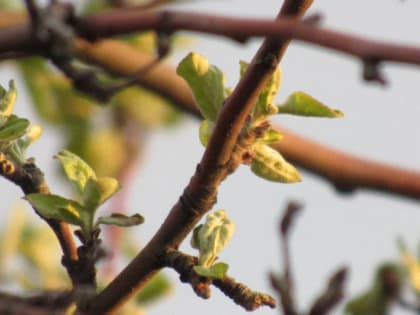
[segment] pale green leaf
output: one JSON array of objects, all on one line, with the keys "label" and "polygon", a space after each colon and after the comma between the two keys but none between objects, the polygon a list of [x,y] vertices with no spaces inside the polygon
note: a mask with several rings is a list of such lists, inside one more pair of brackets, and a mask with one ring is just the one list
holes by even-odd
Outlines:
[{"label": "pale green leaf", "polygon": [[75,201],[67,199],[57,195],[49,194],[48,195],[36,193],[27,195],[24,199],[28,200],[35,209],[44,217],[51,219],[61,220],[70,224],[77,225],[81,225],[81,220],[80,216],[83,211],[83,207]]},{"label": "pale green leaf", "polygon": [[228,243],[233,235],[235,228],[234,224],[227,216],[225,210],[218,210],[208,215],[205,222],[197,233],[197,239],[195,244],[199,246],[199,260],[198,264],[201,266],[208,267],[212,265],[220,252]]},{"label": "pale green leaf", "polygon": [[208,267],[198,266],[194,266],[193,268],[196,273],[201,276],[214,279],[223,279],[225,276],[227,272],[229,267],[227,263],[220,262]]},{"label": "pale green leaf", "polygon": [[14,115],[10,115],[5,124],[0,130],[0,141],[11,141],[16,139],[20,137],[25,134],[26,131],[30,124],[30,122],[26,119],[19,118]]},{"label": "pale green leaf", "polygon": [[99,200],[100,204],[104,203],[106,201],[111,197],[118,191],[121,189],[121,185],[119,183],[115,178],[107,177],[101,177],[97,179],[97,183],[100,193],[100,198]]},{"label": "pale green leaf", "polygon": [[129,216],[119,213],[114,213],[109,216],[98,217],[97,224],[115,225],[118,226],[125,227],[129,227],[141,224],[144,222],[144,218],[140,214],[136,214]]},{"label": "pale green leaf", "polygon": [[214,128],[214,123],[206,119],[201,122],[199,129],[199,137],[200,141],[203,146],[207,146]]},{"label": "pale green leaf", "polygon": [[[260,93],[257,101],[254,107],[253,114],[254,119],[270,115],[276,114],[277,110],[273,105],[274,99],[279,89],[281,82],[281,70],[278,66]],[[244,75],[249,65],[249,64],[243,61],[240,61],[240,73],[241,77]]]},{"label": "pale green leaf", "polygon": [[292,183],[301,181],[301,177],[299,173],[296,168],[285,160],[279,152],[266,145],[256,144],[253,149],[255,156],[251,164],[251,170],[258,176],[271,181],[286,183]]},{"label": "pale green leaf", "polygon": [[67,150],[62,150],[55,156],[61,163],[67,177],[76,187],[79,193],[82,195],[86,184],[89,178],[96,179],[96,175],[92,168],[85,162],[81,158]]},{"label": "pale green leaf", "polygon": [[333,118],[342,117],[343,113],[338,110],[330,108],[306,93],[298,91],[291,94],[288,98],[285,103],[278,105],[278,114],[288,114],[304,116],[322,117],[329,118]]},{"label": "pale green leaf", "polygon": [[203,56],[192,52],[181,61],[177,68],[177,73],[187,81],[192,91],[195,100],[203,116],[210,121],[215,121],[218,113],[225,99],[225,91],[224,84],[225,82],[224,75],[215,65],[209,65],[208,60]]}]

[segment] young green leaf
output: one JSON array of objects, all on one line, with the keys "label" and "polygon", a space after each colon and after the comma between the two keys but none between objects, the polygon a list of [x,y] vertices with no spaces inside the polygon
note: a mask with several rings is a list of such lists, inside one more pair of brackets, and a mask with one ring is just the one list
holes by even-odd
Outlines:
[{"label": "young green leaf", "polygon": [[304,116],[322,117],[329,118],[335,118],[344,116],[340,110],[332,109],[315,99],[311,96],[301,91],[298,91],[291,94],[287,99],[285,103],[278,105],[278,110],[279,114],[288,114]]},{"label": "young green leaf", "polygon": [[6,92],[3,87],[2,89],[1,87],[0,94],[0,115],[8,117],[12,114],[15,104],[17,93],[14,81],[10,79],[9,84],[9,90]]},{"label": "young green leaf", "polygon": [[29,120],[21,118],[19,118],[14,115],[10,115],[5,124],[0,130],[0,141],[5,142],[14,140],[22,136],[26,131],[30,124]]},{"label": "young green leaf", "polygon": [[216,259],[218,254],[227,244],[230,240],[234,232],[235,227],[232,221],[227,216],[224,210],[219,210],[207,215],[206,221],[197,233],[197,239],[196,243],[199,247],[199,260],[198,265],[206,267],[210,267]]},{"label": "young green leaf", "polygon": [[192,90],[196,102],[203,116],[210,121],[215,121],[218,113],[225,99],[224,75],[215,65],[209,65],[208,60],[203,56],[192,52],[181,61],[177,68],[177,73],[186,80]]},{"label": "young green leaf", "polygon": [[214,128],[214,123],[206,119],[202,121],[199,128],[199,137],[200,141],[203,146],[207,146],[208,143]]},{"label": "young green leaf", "polygon": [[28,200],[35,209],[43,216],[50,219],[55,219],[67,222],[67,223],[75,225],[81,225],[82,223],[80,216],[83,208],[80,204],[72,200],[69,200],[57,195],[49,194],[50,195],[35,193],[27,195],[24,199]]},{"label": "young green leaf", "polygon": [[207,268],[208,267],[198,266],[194,266],[193,268],[196,273],[201,276],[214,279],[223,279],[225,276],[227,272],[229,267],[227,263],[219,262]]},{"label": "young green leaf", "polygon": [[81,158],[67,150],[61,150],[55,157],[59,160],[62,165],[66,175],[70,181],[74,184],[80,194],[82,195],[86,184],[89,178],[96,179],[96,175],[92,168],[85,162]]},{"label": "young green leaf", "polygon": [[[262,91],[261,91],[257,101],[254,108],[253,114],[253,118],[257,118],[275,114],[277,113],[277,109],[273,105],[273,101],[279,89],[281,81],[281,71],[278,66],[274,72]],[[243,61],[240,61],[240,72],[241,78],[248,68],[249,64]]]},{"label": "young green leaf", "polygon": [[90,176],[85,184],[82,196],[83,203],[88,210],[94,212],[99,205],[103,203],[107,200],[121,188],[121,187],[116,179],[108,177],[104,177],[96,179]]},{"label": "young green leaf", "polygon": [[192,248],[196,249],[200,249],[200,245],[199,243],[200,241],[199,236],[199,232],[200,230],[203,226],[203,224],[200,224],[194,228],[192,238],[191,236],[190,244]]},{"label": "young green leaf", "polygon": [[114,225],[124,227],[129,227],[141,224],[144,222],[144,217],[143,217],[139,214],[135,214],[131,216],[127,216],[123,214],[118,213],[114,213],[109,216],[99,217],[97,221],[97,224],[99,224]]},{"label": "young green leaf", "polygon": [[286,183],[292,183],[301,181],[300,175],[296,168],[285,160],[279,152],[266,145],[260,144],[255,144],[253,149],[255,156],[251,164],[251,170],[258,176],[271,181]]},{"label": "young green leaf", "polygon": [[282,140],[283,139],[283,135],[281,133],[274,129],[270,129],[266,131],[261,138],[258,138],[258,143],[263,144],[269,144],[278,142]]}]

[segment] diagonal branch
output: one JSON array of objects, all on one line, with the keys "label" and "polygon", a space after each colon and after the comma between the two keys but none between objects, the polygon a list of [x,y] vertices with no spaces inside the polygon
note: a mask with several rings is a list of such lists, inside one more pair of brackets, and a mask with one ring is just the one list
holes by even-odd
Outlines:
[{"label": "diagonal branch", "polygon": [[[110,314],[122,303],[139,289],[164,266],[164,256],[168,248],[177,248],[204,214],[211,209],[215,202],[217,194],[217,189],[220,184],[232,170],[229,161],[234,151],[236,142],[246,118],[254,103],[259,91],[263,88],[264,84],[270,77],[271,71],[275,70],[275,66],[271,61],[269,65],[259,60],[265,60],[265,56],[277,55],[277,63],[288,42],[276,43],[266,39],[254,60],[254,64],[250,66],[248,72],[241,81],[225,104],[216,123],[215,130],[222,129],[226,133],[215,132],[212,136],[202,159],[189,183],[160,228],[151,240],[133,260],[98,296],[94,298],[84,311],[94,314]],[[245,99],[237,91],[246,88],[252,88],[256,91],[247,94],[250,99]],[[297,8],[292,8],[297,11],[288,12],[283,8],[280,14],[304,14]],[[303,3],[310,3],[310,1],[285,1],[286,5],[290,2]],[[214,148],[220,144],[224,148]],[[256,76],[253,76],[252,71],[256,71]],[[248,77],[253,77],[253,83]]]}]

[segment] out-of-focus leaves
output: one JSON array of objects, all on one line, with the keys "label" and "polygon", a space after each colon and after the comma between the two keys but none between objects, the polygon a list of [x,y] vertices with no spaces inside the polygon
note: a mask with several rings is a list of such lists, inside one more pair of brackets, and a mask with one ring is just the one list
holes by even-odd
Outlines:
[{"label": "out-of-focus leaves", "polygon": [[150,128],[170,125],[178,121],[181,115],[172,103],[163,97],[153,92],[146,89],[136,87],[132,87],[123,90],[113,98],[113,104],[114,104],[123,110],[126,115],[138,123],[142,127]]},{"label": "out-of-focus leaves", "polygon": [[114,213],[109,216],[98,217],[97,224],[101,224],[112,225],[123,227],[129,227],[141,224],[144,222],[144,218],[139,214],[136,214],[129,216],[119,213]]},{"label": "out-of-focus leaves", "polygon": [[98,176],[116,176],[126,160],[126,144],[121,130],[112,127],[110,128],[98,129],[88,134],[84,147],[83,156],[86,162],[94,167],[95,171]]},{"label": "out-of-focus leaves", "polygon": [[285,103],[278,105],[278,110],[279,114],[288,114],[304,116],[322,117],[329,118],[335,118],[344,116],[340,110],[332,109],[320,102],[311,96],[301,91],[298,91],[291,94],[287,99]]},{"label": "out-of-focus leaves", "polygon": [[167,294],[171,291],[172,286],[168,278],[161,272],[160,272],[149,281],[147,285],[137,294],[136,298],[136,302],[141,305],[144,305],[152,303],[159,299],[163,296]]},{"label": "out-of-focus leaves", "polygon": [[399,266],[394,263],[383,263],[378,268],[376,272],[373,284],[368,290],[352,299],[345,305],[345,314],[354,315],[382,315],[387,314],[392,302],[397,298],[400,288],[400,273]]},{"label": "out-of-focus leaves", "polygon": [[71,152],[66,150],[62,150],[55,156],[60,162],[64,170],[67,177],[75,186],[80,194],[82,195],[86,184],[89,178],[96,179],[96,174],[88,164],[79,157]]},{"label": "out-of-focus leaves", "polygon": [[207,59],[203,56],[193,52],[185,57],[180,63],[177,68],[177,73],[186,80],[190,87],[194,96],[196,102],[201,112],[205,118],[211,121],[215,121],[218,113],[225,99],[225,89],[224,85],[225,81],[224,75],[215,65],[210,65]]},{"label": "out-of-focus leaves", "polygon": [[253,150],[255,155],[252,161],[251,166],[251,170],[258,176],[268,180],[277,182],[286,183],[293,183],[301,181],[301,177],[297,169],[291,164],[285,160],[281,154],[277,151],[266,145],[256,143],[253,148]]},{"label": "out-of-focus leaves", "polygon": [[229,267],[227,263],[220,262],[208,267],[198,266],[194,266],[194,271],[199,275],[205,277],[216,279],[223,279],[225,276],[227,272]]},{"label": "out-of-focus leaves", "polygon": [[420,295],[420,261],[411,253],[410,252],[406,246],[401,240],[399,243],[400,250],[400,254],[403,267],[408,271],[409,281],[411,287],[415,290],[418,295]]}]

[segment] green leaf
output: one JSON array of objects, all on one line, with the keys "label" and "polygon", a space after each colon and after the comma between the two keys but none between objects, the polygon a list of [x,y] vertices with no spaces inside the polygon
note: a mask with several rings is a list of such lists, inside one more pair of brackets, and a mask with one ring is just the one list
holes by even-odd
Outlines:
[{"label": "green leaf", "polygon": [[200,243],[199,236],[199,232],[200,230],[203,226],[203,224],[199,224],[201,225],[196,226],[193,231],[193,234],[191,238],[190,245],[193,247],[191,248],[200,249],[200,246],[199,241]]},{"label": "green leaf", "polygon": [[109,216],[99,217],[97,221],[97,224],[99,224],[114,225],[124,227],[129,227],[142,224],[144,221],[144,217],[139,214],[135,214],[131,216],[127,216],[123,214],[119,213],[114,213]]},{"label": "green leaf", "polygon": [[192,90],[193,95],[202,115],[207,119],[211,121],[215,121],[218,113],[225,99],[224,75],[215,65],[209,65],[208,60],[203,56],[192,52],[181,61],[177,68],[177,73],[186,80]]},{"label": "green leaf", "polygon": [[90,177],[85,184],[82,196],[83,203],[88,210],[94,212],[98,206],[106,201],[121,188],[121,187],[116,179],[109,177],[102,177],[97,179]]},{"label": "green leaf", "polygon": [[285,160],[279,152],[266,145],[257,144],[255,144],[253,149],[255,154],[255,156],[251,164],[251,170],[258,176],[271,181],[286,183],[292,183],[301,181],[301,177],[299,173],[296,168]]},{"label": "green leaf", "polygon": [[200,141],[203,146],[207,146],[208,143],[214,128],[214,123],[206,119],[201,122],[199,129],[199,137]]},{"label": "green leaf", "polygon": [[24,197],[24,199],[28,200],[35,209],[43,216],[50,219],[62,220],[70,224],[77,225],[81,225],[82,223],[80,216],[83,211],[83,207],[75,201],[67,199],[57,195],[49,194],[50,195],[35,193],[34,194],[30,194]]},{"label": "green leaf", "polygon": [[[265,117],[269,115],[277,114],[277,109],[273,106],[273,102],[276,95],[279,89],[281,81],[281,71],[278,66],[260,93],[257,101],[254,107],[253,116],[253,120],[261,117]],[[240,61],[240,74],[242,78],[246,71],[249,66],[249,64],[243,61]]]},{"label": "green leaf", "polygon": [[209,267],[213,264],[221,250],[227,245],[233,235],[235,228],[234,224],[227,216],[225,210],[217,210],[207,216],[206,220],[202,227],[197,231],[196,240],[194,245],[198,245],[199,249],[199,259],[198,263],[200,266]]},{"label": "green leaf", "polygon": [[89,178],[96,179],[96,175],[92,168],[85,162],[81,158],[67,150],[61,150],[56,156],[62,165],[64,170],[67,177],[76,187],[79,193],[82,195],[86,184]]},{"label": "green leaf", "polygon": [[218,279],[223,279],[225,276],[227,272],[229,267],[227,263],[219,262],[207,268],[202,266],[194,266],[193,268],[196,273],[201,276],[209,278]]},{"label": "green leaf", "polygon": [[265,132],[264,131],[263,137],[258,139],[258,143],[263,144],[269,144],[278,142],[282,140],[283,139],[283,135],[281,133],[274,129],[270,129]]},{"label": "green leaf", "polygon": [[304,116],[323,117],[330,118],[335,118],[344,116],[340,110],[332,109],[315,99],[311,96],[301,91],[298,91],[291,94],[288,98],[284,104],[278,105],[278,110],[279,114],[288,114]]},{"label": "green leaf", "polygon": [[137,295],[135,299],[138,304],[142,305],[149,304],[157,300],[168,293],[172,287],[171,283],[165,275],[161,272],[160,272],[150,280],[142,290]]},{"label": "green leaf", "polygon": [[29,120],[20,118],[14,115],[11,115],[7,120],[5,124],[0,130],[0,141],[11,141],[16,139],[22,136],[26,131],[30,124]]},{"label": "green leaf", "polygon": [[14,81],[10,79],[9,84],[9,90],[6,92],[3,87],[2,89],[1,87],[0,94],[0,115],[8,117],[9,116],[13,113],[13,109],[14,109],[17,93]]}]

